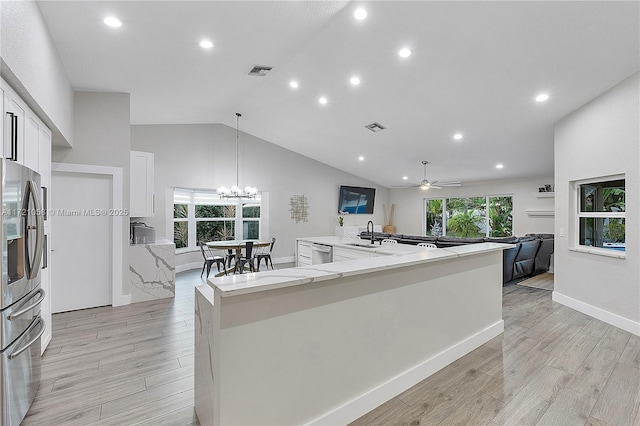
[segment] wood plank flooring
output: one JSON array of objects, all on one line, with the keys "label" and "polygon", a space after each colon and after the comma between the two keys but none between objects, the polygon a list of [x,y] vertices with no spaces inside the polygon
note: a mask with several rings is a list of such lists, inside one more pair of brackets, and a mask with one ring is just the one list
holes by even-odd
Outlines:
[{"label": "wood plank flooring", "polygon": [[[640,338],[551,301],[551,292],[511,284],[503,290],[503,312],[506,332],[357,420],[352,425],[425,425],[429,424],[508,425],[516,424],[543,425],[640,425]],[[134,304],[118,308],[105,307],[53,315],[53,338],[43,358],[42,381],[38,394],[22,425],[169,425],[182,426],[198,424],[193,408],[193,286],[202,283],[198,270],[177,274],[176,299]]]},{"label": "wood plank flooring", "polygon": [[552,301],[550,291],[514,285],[503,288],[503,317],[505,321],[505,333],[491,341],[355,421],[350,425],[442,425],[446,424],[471,425],[640,425],[640,337],[631,334]]}]

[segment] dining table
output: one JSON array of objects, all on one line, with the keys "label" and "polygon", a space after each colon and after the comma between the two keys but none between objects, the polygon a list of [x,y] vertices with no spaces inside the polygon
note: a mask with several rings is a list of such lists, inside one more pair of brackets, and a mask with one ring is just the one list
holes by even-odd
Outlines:
[{"label": "dining table", "polygon": [[[206,244],[208,248],[215,250],[235,250],[236,260],[240,258],[242,253],[242,250],[246,248],[246,242],[253,242],[253,248],[264,247],[270,246],[271,241],[264,241],[252,239],[248,239],[246,240],[235,240],[215,241],[207,242]],[[219,272],[221,273],[216,274],[216,277],[224,275],[224,272]]]}]

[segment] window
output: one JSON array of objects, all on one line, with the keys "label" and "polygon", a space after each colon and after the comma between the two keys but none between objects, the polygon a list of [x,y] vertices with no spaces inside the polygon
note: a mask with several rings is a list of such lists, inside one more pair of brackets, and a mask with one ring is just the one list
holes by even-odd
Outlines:
[{"label": "window", "polygon": [[251,200],[243,199],[221,200],[215,192],[185,189],[174,189],[174,241],[177,249],[193,250],[197,248],[199,244],[214,241],[241,239],[260,239],[261,209],[262,205],[261,196]]},{"label": "window", "polygon": [[243,239],[259,239],[260,221],[260,204],[252,203],[246,203],[242,205],[243,229]]},{"label": "window", "polygon": [[484,237],[500,237],[512,235],[513,223],[512,213],[513,207],[512,196],[486,196],[480,197],[429,199],[425,200],[425,226],[426,234],[434,236],[441,236],[445,235],[469,238]]},{"label": "window", "polygon": [[578,246],[598,248],[625,252],[625,213],[626,209],[625,202],[626,195],[624,178],[577,182],[577,203],[578,207],[576,224],[577,228],[576,236]]}]

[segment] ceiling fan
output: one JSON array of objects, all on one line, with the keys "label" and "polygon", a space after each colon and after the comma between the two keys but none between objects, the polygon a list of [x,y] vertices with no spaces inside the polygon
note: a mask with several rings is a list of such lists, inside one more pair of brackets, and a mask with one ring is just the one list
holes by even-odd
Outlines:
[{"label": "ceiling fan", "polygon": [[[441,189],[444,187],[457,187],[461,186],[461,182],[457,181],[447,181],[449,182],[434,181],[432,182],[428,180],[427,175],[427,165],[429,162],[425,160],[422,163],[424,167],[424,176],[420,183],[415,185],[411,185],[408,187],[418,187],[423,190],[427,190],[432,188],[435,189]],[[405,188],[408,186],[404,186],[401,188]]]}]

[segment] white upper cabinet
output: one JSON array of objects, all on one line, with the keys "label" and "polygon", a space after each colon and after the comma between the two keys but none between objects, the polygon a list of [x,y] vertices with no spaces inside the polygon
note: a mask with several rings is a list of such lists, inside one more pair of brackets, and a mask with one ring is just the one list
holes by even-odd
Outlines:
[{"label": "white upper cabinet", "polygon": [[42,200],[43,208],[45,212],[44,220],[45,228],[50,228],[50,223],[48,211],[51,204],[50,198],[51,194],[51,133],[45,128],[41,128],[39,132],[39,151],[38,149],[39,164],[38,171],[41,176]]},{"label": "white upper cabinet", "polygon": [[41,131],[47,132],[50,136],[50,131],[37,116],[3,79],[0,84],[2,112],[2,139],[3,141],[1,149],[3,158],[9,159],[39,172],[40,170],[40,145]]},{"label": "white upper cabinet", "polygon": [[131,151],[130,158],[130,217],[152,217],[155,212],[154,173],[154,153]]},{"label": "white upper cabinet", "polygon": [[25,113],[24,136],[22,162],[23,165],[31,169],[39,172],[39,148],[40,126],[38,118],[30,111],[26,111]]},{"label": "white upper cabinet", "polygon": [[4,115],[6,131],[3,146],[3,150],[4,158],[17,162],[24,165],[24,140],[25,118],[25,106],[21,99],[5,84],[4,87]]}]

